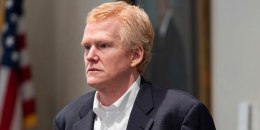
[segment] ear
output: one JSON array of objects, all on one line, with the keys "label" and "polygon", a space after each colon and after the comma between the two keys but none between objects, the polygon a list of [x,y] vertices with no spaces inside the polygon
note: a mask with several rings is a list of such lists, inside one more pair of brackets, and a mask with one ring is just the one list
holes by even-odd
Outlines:
[{"label": "ear", "polygon": [[134,67],[135,67],[142,62],[144,54],[144,50],[142,46],[139,46],[135,48],[132,50],[132,58],[131,65],[129,66]]}]

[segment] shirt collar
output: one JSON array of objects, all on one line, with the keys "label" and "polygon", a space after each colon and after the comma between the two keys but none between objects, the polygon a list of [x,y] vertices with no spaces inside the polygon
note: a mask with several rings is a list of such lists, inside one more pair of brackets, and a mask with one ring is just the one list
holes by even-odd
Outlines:
[{"label": "shirt collar", "polygon": [[124,112],[133,106],[135,99],[140,88],[141,77],[139,76],[137,79],[125,93],[115,102],[111,105],[107,107],[107,106],[102,105],[98,98],[98,94],[97,90],[96,92],[93,105],[93,110],[97,116],[101,118],[102,119],[107,119],[110,117],[114,117],[120,113],[122,113]]}]

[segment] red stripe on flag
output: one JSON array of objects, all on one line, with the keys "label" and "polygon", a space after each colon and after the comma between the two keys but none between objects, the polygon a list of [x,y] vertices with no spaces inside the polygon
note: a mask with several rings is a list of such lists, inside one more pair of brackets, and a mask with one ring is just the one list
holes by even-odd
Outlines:
[{"label": "red stripe on flag", "polygon": [[29,66],[25,66],[21,68],[21,74],[22,80],[21,78],[22,82],[32,79],[31,78],[31,68]]},{"label": "red stripe on flag", "polygon": [[10,70],[10,75],[9,80],[6,87],[7,87],[4,100],[3,111],[2,118],[0,124],[0,130],[10,130],[11,123],[13,118],[14,112],[16,101],[17,94],[18,88],[19,83],[18,78],[15,71]]},{"label": "red stripe on flag", "polygon": [[26,38],[24,33],[19,33],[21,34],[18,34],[16,38],[17,38],[18,51],[19,50],[21,50],[25,48],[26,46],[26,42],[25,44]]},{"label": "red stripe on flag", "polygon": [[23,115],[25,116],[30,114],[35,113],[35,101],[36,100],[33,99],[23,102]]}]

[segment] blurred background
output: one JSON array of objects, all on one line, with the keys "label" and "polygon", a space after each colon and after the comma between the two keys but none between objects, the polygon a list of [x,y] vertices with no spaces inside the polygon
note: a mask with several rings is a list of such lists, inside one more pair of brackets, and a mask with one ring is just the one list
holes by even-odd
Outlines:
[{"label": "blurred background", "polygon": [[[145,77],[159,86],[184,90],[195,96],[204,102],[210,110],[213,116],[216,126],[218,130],[260,130],[260,58],[258,57],[260,54],[260,13],[260,0],[254,0],[247,1],[241,0],[136,0],[131,3],[142,6],[147,12],[153,24],[156,34],[153,51],[153,59],[146,72]],[[16,16],[9,16],[3,13],[3,8],[14,5],[15,0],[1,0],[1,38],[0,56],[1,60],[0,87],[0,117],[4,115],[4,105],[1,103],[5,100],[6,74],[6,64],[18,69],[15,61],[16,55],[11,57],[12,60],[4,59],[5,51],[15,52],[12,44],[20,40],[14,40],[3,34],[8,33],[15,35],[16,33],[8,32],[4,19],[8,16],[11,22],[16,21],[16,19],[23,18],[23,22],[17,25],[17,32],[25,35],[26,39],[23,40],[28,46],[16,47],[20,51],[26,49],[27,55],[25,64],[30,70],[31,75],[27,76],[23,91],[30,91],[20,95],[24,96],[22,104],[23,108],[28,108],[23,104],[35,104],[35,107],[29,108],[29,113],[37,118],[29,116],[27,126],[34,126],[33,130],[51,130],[53,118],[58,111],[78,96],[84,93],[92,91],[86,84],[83,56],[83,49],[80,44],[85,24],[86,14],[93,8],[101,3],[108,2],[113,0],[24,0],[23,5],[24,12],[16,12]],[[5,127],[0,126],[0,130],[6,130]],[[5,49],[9,46],[10,49]],[[1,121],[6,120],[1,118]]]}]

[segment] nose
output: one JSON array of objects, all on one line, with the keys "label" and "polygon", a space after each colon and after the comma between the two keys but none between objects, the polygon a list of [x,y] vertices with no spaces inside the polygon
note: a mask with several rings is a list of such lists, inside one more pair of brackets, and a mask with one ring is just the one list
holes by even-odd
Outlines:
[{"label": "nose", "polygon": [[98,61],[97,50],[97,49],[93,46],[91,47],[87,50],[85,50],[85,57],[88,62],[97,62]]}]

